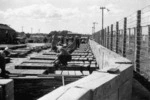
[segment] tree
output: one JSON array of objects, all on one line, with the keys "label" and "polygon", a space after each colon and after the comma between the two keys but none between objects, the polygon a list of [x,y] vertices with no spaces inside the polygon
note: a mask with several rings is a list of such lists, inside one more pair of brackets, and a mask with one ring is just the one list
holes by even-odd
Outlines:
[{"label": "tree", "polygon": [[31,35],[28,33],[26,35],[27,38],[30,38]]},{"label": "tree", "polygon": [[45,44],[48,40],[46,37],[44,37],[43,41]]},{"label": "tree", "polygon": [[51,31],[48,36],[50,37],[51,36],[55,34],[57,35],[59,32],[57,31]]}]

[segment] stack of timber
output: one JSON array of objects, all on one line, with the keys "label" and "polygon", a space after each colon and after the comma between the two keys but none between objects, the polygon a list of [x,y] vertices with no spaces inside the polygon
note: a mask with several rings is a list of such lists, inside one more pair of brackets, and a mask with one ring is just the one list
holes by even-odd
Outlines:
[{"label": "stack of timber", "polygon": [[[64,67],[61,67],[58,69],[55,68],[53,63],[54,61],[57,57],[57,53],[53,52],[46,52],[41,55],[33,57],[30,57],[30,59],[26,61],[25,61],[20,64],[14,67],[17,69],[36,70],[44,70],[49,73],[52,74],[61,75],[59,74],[64,75],[88,75],[92,73],[94,71],[98,69],[98,67],[96,63],[95,59],[90,49],[91,48],[86,47],[89,46],[87,45],[84,47],[85,46],[82,46],[76,50],[70,55],[72,55],[72,59],[69,63],[68,61],[68,65]],[[85,47],[87,48],[85,50]],[[84,49],[82,49],[83,47]]]}]

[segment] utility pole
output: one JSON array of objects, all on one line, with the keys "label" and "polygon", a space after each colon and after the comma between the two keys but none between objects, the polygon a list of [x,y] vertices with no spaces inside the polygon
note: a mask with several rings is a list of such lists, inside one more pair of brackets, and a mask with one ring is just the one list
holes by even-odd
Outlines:
[{"label": "utility pole", "polygon": [[92,27],[92,38],[94,41],[94,27]]},{"label": "utility pole", "polygon": [[99,24],[97,22],[93,22],[92,33],[93,39],[94,39],[95,27],[96,24]]},{"label": "utility pole", "polygon": [[103,30],[104,22],[104,10],[105,8],[108,12],[110,10],[105,7],[100,7],[100,8],[102,11],[102,38],[101,36],[102,41],[102,45],[104,45],[104,28]]},{"label": "utility pole", "polygon": [[23,28],[24,28],[22,25],[21,29],[22,27],[22,31],[23,33]]},{"label": "utility pole", "polygon": [[95,22],[93,22],[93,33],[95,33],[95,25],[99,23]]},{"label": "utility pole", "polygon": [[31,34],[33,30],[31,26]]},{"label": "utility pole", "polygon": [[40,30],[39,28],[39,32],[40,34]]}]

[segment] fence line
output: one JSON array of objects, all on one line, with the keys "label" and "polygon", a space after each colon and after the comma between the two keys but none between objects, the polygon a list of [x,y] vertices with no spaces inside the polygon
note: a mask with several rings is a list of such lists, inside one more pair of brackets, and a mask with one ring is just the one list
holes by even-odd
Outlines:
[{"label": "fence line", "polygon": [[94,40],[105,47],[129,59],[134,63],[135,71],[140,72],[138,73],[143,73],[147,74],[148,73],[147,68],[150,72],[150,5],[136,12],[137,13],[132,13],[132,14],[114,23],[107,27],[103,29],[105,30],[101,30],[98,32],[94,33]]}]

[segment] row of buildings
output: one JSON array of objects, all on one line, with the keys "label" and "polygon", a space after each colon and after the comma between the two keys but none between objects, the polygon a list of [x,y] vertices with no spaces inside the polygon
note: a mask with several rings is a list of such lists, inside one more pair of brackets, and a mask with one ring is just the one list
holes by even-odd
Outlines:
[{"label": "row of buildings", "polygon": [[40,33],[33,34],[27,33],[27,34],[23,32],[18,32],[16,31],[8,25],[4,24],[0,24],[0,44],[15,44],[26,43],[30,42],[31,43],[37,43],[50,42],[51,40],[52,35],[54,35],[54,34],[58,36],[59,37],[73,37],[77,36],[83,39],[89,37],[89,35],[84,35],[73,33],[69,31],[65,30],[67,31],[63,30],[65,31],[53,31],[48,34],[44,34]]}]

